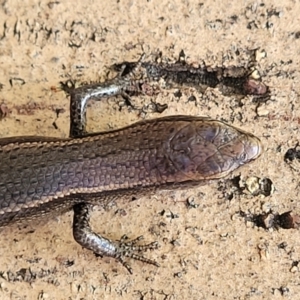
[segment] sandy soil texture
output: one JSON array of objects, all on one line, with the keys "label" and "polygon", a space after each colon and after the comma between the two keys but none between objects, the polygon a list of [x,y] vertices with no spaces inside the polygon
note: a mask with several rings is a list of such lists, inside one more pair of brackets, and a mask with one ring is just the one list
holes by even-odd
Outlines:
[{"label": "sandy soil texture", "polygon": [[[299,197],[299,163],[297,159],[287,163],[284,159],[287,150],[296,146],[299,141],[300,2],[294,1],[212,1],[162,0],[136,1],[130,0],[108,1],[0,1],[0,82],[3,86],[0,92],[0,109],[3,117],[0,121],[1,136],[32,135],[67,137],[69,126],[69,99],[59,88],[59,82],[70,78],[79,82],[103,81],[116,75],[109,67],[116,63],[137,60],[144,51],[148,57],[161,52],[163,57],[175,61],[182,49],[188,63],[212,66],[248,66],[251,50],[255,50],[257,62],[256,67],[262,79],[270,88],[270,97],[264,101],[257,101],[250,96],[238,99],[234,96],[225,96],[216,89],[209,88],[202,94],[192,88],[163,89],[159,95],[132,97],[136,110],[126,106],[123,99],[119,97],[91,103],[88,115],[89,131],[98,131],[121,127],[141,119],[178,114],[209,116],[229,123],[257,135],[264,145],[264,153],[259,159],[233,173],[227,178],[202,187],[181,191],[158,192],[155,196],[128,201],[121,199],[108,212],[101,209],[93,211],[93,228],[110,238],[119,239],[124,233],[133,238],[143,234],[146,242],[157,240],[161,246],[159,250],[145,254],[161,264],[159,268],[130,260],[134,275],[129,275],[125,268],[113,259],[96,257],[90,252],[80,247],[72,238],[72,213],[60,216],[38,227],[28,227],[24,229],[8,228],[2,230],[0,237],[0,299],[230,299],[298,299],[300,292],[299,266],[300,256],[299,230],[293,229],[262,229],[244,216],[268,213],[300,212]],[[270,195],[252,194],[245,188],[240,192],[231,182],[246,186],[252,177],[266,178],[272,182],[273,190]],[[161,114],[153,112],[153,103],[167,104],[168,108]],[[187,206],[187,200],[196,204]]]}]

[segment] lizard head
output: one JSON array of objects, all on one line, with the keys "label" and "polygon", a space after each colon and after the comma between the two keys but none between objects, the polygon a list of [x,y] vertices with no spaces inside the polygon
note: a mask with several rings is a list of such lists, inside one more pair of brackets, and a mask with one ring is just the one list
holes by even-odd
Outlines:
[{"label": "lizard head", "polygon": [[219,121],[199,117],[191,119],[187,122],[182,122],[182,126],[174,133],[168,144],[168,159],[177,172],[178,180],[185,181],[185,180],[200,181],[222,178],[241,166],[259,157],[262,151],[262,145],[258,138],[251,134]]}]

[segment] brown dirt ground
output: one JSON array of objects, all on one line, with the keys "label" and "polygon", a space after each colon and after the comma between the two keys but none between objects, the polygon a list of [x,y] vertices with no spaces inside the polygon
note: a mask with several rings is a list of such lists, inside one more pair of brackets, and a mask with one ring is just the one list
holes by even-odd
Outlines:
[{"label": "brown dirt ground", "polygon": [[[293,0],[279,1],[196,1],[164,0],[134,1],[130,0],[112,1],[6,1],[0,1],[0,81],[4,86],[0,93],[0,103],[9,113],[0,122],[1,136],[35,135],[67,137],[69,124],[68,99],[64,93],[55,91],[60,81],[72,78],[81,81],[104,80],[114,75],[108,68],[113,63],[138,59],[143,49],[148,54],[162,51],[164,57],[176,58],[181,50],[185,51],[188,63],[204,61],[211,66],[248,64],[247,50],[258,48],[267,55],[258,57],[258,68],[265,82],[271,88],[271,98],[258,109],[251,97],[245,97],[240,106],[234,97],[226,97],[211,89],[202,97],[194,89],[182,88],[182,98],[174,97],[174,91],[164,91],[159,95],[151,97],[134,97],[134,104],[146,111],[142,115],[125,107],[119,111],[120,98],[106,100],[92,104],[93,109],[88,113],[90,130],[97,131],[120,127],[140,119],[175,114],[201,115],[221,119],[253,133],[261,138],[265,151],[259,159],[234,173],[230,177],[240,175],[242,179],[254,176],[271,178],[276,190],[271,196],[236,195],[229,201],[219,187],[227,181],[221,181],[191,190],[162,192],[150,198],[142,198],[132,202],[120,201],[109,211],[98,210],[93,213],[93,228],[111,238],[118,238],[125,233],[131,237],[143,234],[146,241],[158,240],[162,248],[146,255],[160,262],[160,268],[130,260],[134,272],[131,276],[115,259],[97,258],[74,242],[71,229],[72,213],[61,216],[39,227],[20,231],[15,228],[6,228],[0,235],[0,299],[282,299],[296,299],[300,297],[300,284],[298,264],[300,260],[299,231],[282,229],[265,231],[240,217],[239,212],[263,213],[271,209],[280,213],[291,210],[299,213],[299,168],[295,164],[293,170],[283,159],[285,152],[299,141],[299,112],[300,3]],[[152,113],[148,107],[151,100],[169,104],[163,114]],[[199,207],[187,210],[185,202],[191,196]],[[196,102],[187,102],[188,96],[196,95]],[[56,109],[63,109],[57,118]],[[178,218],[169,218],[172,212]]]}]

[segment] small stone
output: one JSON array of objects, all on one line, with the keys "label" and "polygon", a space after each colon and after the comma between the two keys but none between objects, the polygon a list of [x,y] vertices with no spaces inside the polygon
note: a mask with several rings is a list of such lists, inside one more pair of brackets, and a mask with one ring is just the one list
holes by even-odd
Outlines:
[{"label": "small stone", "polygon": [[259,190],[259,178],[254,176],[253,177],[249,177],[245,182],[246,187],[249,192],[254,195],[257,194],[258,194]]},{"label": "small stone", "polygon": [[260,116],[268,116],[269,114],[269,110],[266,109],[261,106],[262,107],[258,107],[257,110],[257,115]]},{"label": "small stone", "polygon": [[299,271],[297,266],[293,266],[290,270],[291,273],[295,273]]},{"label": "small stone", "polygon": [[261,77],[258,71],[258,70],[255,69],[251,74],[251,78],[256,79],[260,79]]},{"label": "small stone", "polygon": [[262,60],[261,59],[266,57],[267,56],[267,52],[263,49],[262,50],[258,49],[255,53],[255,57],[256,61]]},{"label": "small stone", "polygon": [[269,196],[274,193],[275,189],[275,188],[272,181],[268,178],[261,178],[260,180],[259,178],[259,183],[261,194],[263,194],[265,196]]}]

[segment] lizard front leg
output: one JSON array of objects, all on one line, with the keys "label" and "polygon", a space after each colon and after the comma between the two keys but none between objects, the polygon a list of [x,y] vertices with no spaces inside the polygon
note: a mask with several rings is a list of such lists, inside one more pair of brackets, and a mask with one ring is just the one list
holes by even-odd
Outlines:
[{"label": "lizard front leg", "polygon": [[142,261],[142,262],[154,265],[159,267],[159,264],[155,261],[144,257],[138,254],[138,253],[158,248],[158,242],[153,242],[146,245],[136,245],[142,238],[142,236],[130,241],[125,235],[120,240],[114,241],[107,239],[100,235],[93,232],[89,224],[90,217],[89,210],[89,204],[81,203],[73,206],[74,211],[73,232],[74,239],[82,246],[88,249],[101,256],[109,256],[114,258],[118,261],[122,263],[125,268],[132,274],[132,269],[129,264],[125,260],[126,258],[130,258]]}]

